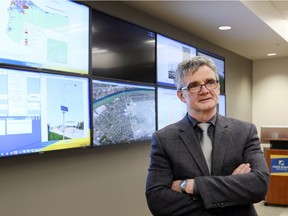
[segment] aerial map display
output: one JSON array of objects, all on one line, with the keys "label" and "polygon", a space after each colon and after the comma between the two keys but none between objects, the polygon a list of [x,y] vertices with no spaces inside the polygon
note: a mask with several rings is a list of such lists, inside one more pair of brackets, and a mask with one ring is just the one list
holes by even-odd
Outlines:
[{"label": "aerial map display", "polygon": [[93,80],[92,84],[93,116],[93,142],[94,146],[113,144],[129,143],[133,141],[149,140],[156,128],[155,121],[155,87],[151,86],[134,85],[125,83],[120,83],[97,80]]},{"label": "aerial map display", "polygon": [[88,7],[66,0],[55,0],[51,1],[45,0],[1,0],[0,7],[0,12],[1,16],[0,23],[0,33],[1,37],[0,44],[0,63],[9,64],[18,66],[33,67],[39,69],[44,69],[57,70],[84,74],[88,74],[88,58],[89,52],[88,48],[89,42],[89,11]]}]

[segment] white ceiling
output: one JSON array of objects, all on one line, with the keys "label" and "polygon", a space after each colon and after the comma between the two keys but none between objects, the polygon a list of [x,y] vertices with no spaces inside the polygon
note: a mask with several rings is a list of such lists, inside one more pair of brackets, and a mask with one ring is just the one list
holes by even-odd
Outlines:
[{"label": "white ceiling", "polygon": [[[124,3],[168,23],[227,49],[233,52],[252,60],[256,60],[272,58],[288,57],[288,1],[237,1],[239,0],[223,1],[216,0],[212,1],[199,1],[191,0],[189,1],[124,1]],[[228,31],[219,31],[218,28],[221,25],[228,25],[233,28]],[[267,53],[273,52],[277,53],[277,56],[271,57],[267,57]],[[284,39],[286,37],[287,41]]]}]

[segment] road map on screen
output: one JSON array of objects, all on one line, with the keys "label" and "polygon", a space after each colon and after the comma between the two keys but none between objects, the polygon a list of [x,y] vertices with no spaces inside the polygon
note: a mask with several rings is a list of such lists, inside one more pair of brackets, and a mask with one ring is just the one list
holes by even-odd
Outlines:
[{"label": "road map on screen", "polygon": [[1,37],[0,46],[0,63],[22,66],[48,69],[79,73],[88,74],[88,57],[89,53],[88,49],[89,27],[89,9],[85,6],[74,3],[67,0],[55,0],[51,1],[45,0],[1,0],[0,7],[1,20],[0,21],[0,33]]}]

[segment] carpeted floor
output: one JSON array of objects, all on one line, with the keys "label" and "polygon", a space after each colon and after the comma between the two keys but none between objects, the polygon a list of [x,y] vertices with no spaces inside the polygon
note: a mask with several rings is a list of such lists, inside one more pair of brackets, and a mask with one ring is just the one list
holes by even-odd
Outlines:
[{"label": "carpeted floor", "polygon": [[254,205],[257,211],[258,215],[259,216],[288,216],[288,205],[287,207],[285,206],[266,205],[264,205],[265,202],[263,201]]}]

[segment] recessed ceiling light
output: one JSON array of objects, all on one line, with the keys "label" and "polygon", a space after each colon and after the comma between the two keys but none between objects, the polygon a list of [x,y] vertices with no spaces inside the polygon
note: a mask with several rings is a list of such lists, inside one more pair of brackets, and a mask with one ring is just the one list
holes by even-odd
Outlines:
[{"label": "recessed ceiling light", "polygon": [[231,26],[221,26],[217,28],[220,30],[224,30],[225,31],[226,30],[230,30],[231,28]]},{"label": "recessed ceiling light", "polygon": [[276,56],[278,54],[276,53],[268,53],[267,56]]},{"label": "recessed ceiling light", "polygon": [[155,43],[155,40],[148,40],[146,41],[144,42],[146,43]]}]

